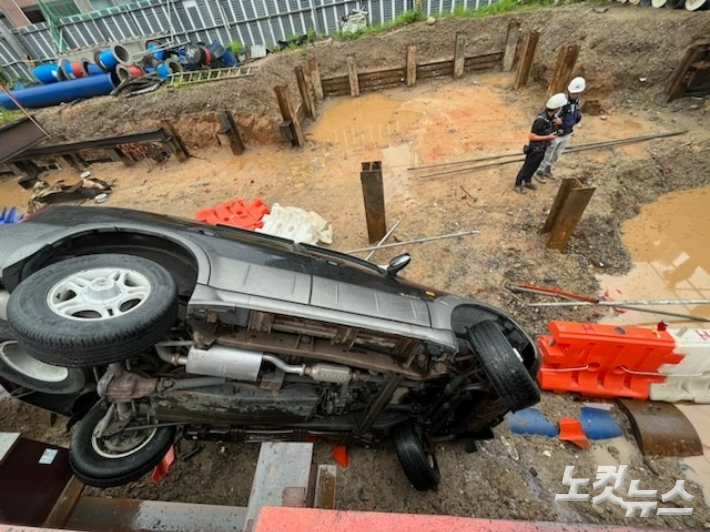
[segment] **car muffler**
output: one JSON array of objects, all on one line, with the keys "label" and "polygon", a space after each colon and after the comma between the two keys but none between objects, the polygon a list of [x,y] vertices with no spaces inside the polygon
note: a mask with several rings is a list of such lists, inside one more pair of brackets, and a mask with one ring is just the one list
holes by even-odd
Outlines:
[{"label": "car muffler", "polygon": [[208,349],[202,349],[191,347],[184,362],[187,373],[229,378],[249,382],[257,382],[263,362],[268,362],[288,374],[305,375],[309,376],[316,381],[342,384],[350,381],[353,375],[352,370],[345,366],[325,364],[316,364],[312,366],[287,364],[277,356],[238,348],[215,345]]}]

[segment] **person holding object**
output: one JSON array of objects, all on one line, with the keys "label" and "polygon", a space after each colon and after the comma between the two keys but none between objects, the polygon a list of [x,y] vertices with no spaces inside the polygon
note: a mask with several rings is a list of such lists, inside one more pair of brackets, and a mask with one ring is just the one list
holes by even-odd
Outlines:
[{"label": "person holding object", "polygon": [[580,77],[576,77],[569,83],[567,95],[568,102],[561,109],[558,116],[561,119],[560,132],[556,138],[550,142],[545,154],[544,158],[535,175],[536,179],[541,183],[545,183],[547,178],[553,178],[551,170],[568,143],[572,134],[574,127],[581,121],[580,100],[581,93],[585,90],[586,82],[584,78]]},{"label": "person holding object", "polygon": [[525,146],[526,159],[517,176],[514,187],[522,194],[526,193],[525,187],[536,190],[536,186],[531,181],[534,174],[545,156],[546,151],[551,141],[556,138],[556,129],[563,122],[555,116],[567,102],[567,96],[563,93],[556,93],[548,101],[545,109],[536,116],[529,134],[529,144]]}]

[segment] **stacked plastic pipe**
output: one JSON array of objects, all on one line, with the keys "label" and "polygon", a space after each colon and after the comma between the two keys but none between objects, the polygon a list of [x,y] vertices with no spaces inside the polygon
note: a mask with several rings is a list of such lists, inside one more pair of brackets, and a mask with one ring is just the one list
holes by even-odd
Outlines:
[{"label": "stacked plastic pipe", "polygon": [[109,48],[98,51],[94,54],[94,62],[85,59],[72,61],[64,60],[54,64],[44,64],[33,68],[33,74],[42,84],[35,86],[11,92],[12,98],[6,94],[0,94],[0,106],[9,109],[16,109],[15,100],[25,108],[40,108],[108,94],[115,88],[119,81],[117,70],[120,66],[131,64],[131,56],[127,49],[118,44]]},{"label": "stacked plastic pipe", "polygon": [[[14,91],[10,94],[25,108],[40,108],[108,94],[124,81],[153,73],[164,79],[183,70],[194,70],[235,67],[238,62],[232,52],[216,41],[206,46],[202,43],[192,43],[176,49],[167,49],[157,40],[148,40],[145,45],[146,53],[140,61],[134,62],[128,50],[120,44],[93,53],[93,61],[83,58],[79,60],[62,60],[56,63],[38,65],[33,70],[34,77],[39,81],[40,85]],[[6,94],[0,94],[0,106],[9,109],[16,109],[15,101]]]}]

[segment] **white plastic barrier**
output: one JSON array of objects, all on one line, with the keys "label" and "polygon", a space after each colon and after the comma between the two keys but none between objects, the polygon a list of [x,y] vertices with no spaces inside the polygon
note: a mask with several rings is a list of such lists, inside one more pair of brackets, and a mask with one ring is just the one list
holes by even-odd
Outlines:
[{"label": "white plastic barrier", "polygon": [[651,384],[649,394],[651,400],[671,402],[684,401],[692,401],[696,403],[710,404],[710,330],[688,328],[677,330],[667,330],[677,343],[673,353],[684,355],[683,359],[677,364],[664,364],[659,368],[659,372],[668,376],[665,382]]},{"label": "white plastic barrier", "polygon": [[271,213],[263,217],[264,226],[255,231],[290,239],[297,243],[315,244],[319,241],[328,244],[332,244],[332,226],[323,218],[315,212],[308,212],[302,209],[294,207],[283,207],[276,203],[271,207]]}]

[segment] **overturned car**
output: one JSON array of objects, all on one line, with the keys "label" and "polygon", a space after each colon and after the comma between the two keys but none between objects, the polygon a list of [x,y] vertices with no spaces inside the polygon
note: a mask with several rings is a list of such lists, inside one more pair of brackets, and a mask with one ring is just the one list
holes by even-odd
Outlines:
[{"label": "overturned car", "polygon": [[406,475],[417,490],[434,489],[441,478],[433,451],[435,441],[485,438],[507,413],[535,404],[541,397],[534,378],[540,363],[534,342],[511,317],[488,305],[407,282],[398,275],[411,258],[404,253],[384,267],[330,250],[242,230],[129,210],[101,208],[56,207],[42,211],[21,224],[0,227],[0,383],[27,402],[70,416],[77,424],[70,447],[70,462],[78,478],[90,485],[107,488],[139,479],[160,461],[180,431],[183,437],[228,440],[302,440],[308,437],[331,437],[344,444],[375,444],[390,438]]}]

